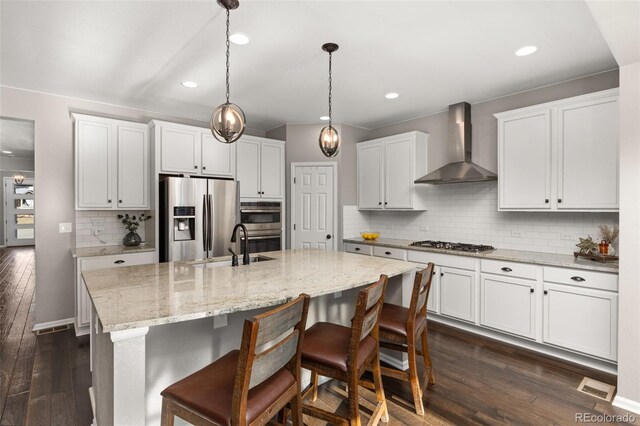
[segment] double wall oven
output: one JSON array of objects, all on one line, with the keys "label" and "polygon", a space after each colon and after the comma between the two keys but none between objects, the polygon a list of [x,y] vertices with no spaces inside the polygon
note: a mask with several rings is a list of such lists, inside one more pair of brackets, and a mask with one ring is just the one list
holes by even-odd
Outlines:
[{"label": "double wall oven", "polygon": [[282,207],[280,202],[241,202],[240,207],[241,222],[246,226],[248,233],[249,252],[252,253],[281,250],[282,244]]}]

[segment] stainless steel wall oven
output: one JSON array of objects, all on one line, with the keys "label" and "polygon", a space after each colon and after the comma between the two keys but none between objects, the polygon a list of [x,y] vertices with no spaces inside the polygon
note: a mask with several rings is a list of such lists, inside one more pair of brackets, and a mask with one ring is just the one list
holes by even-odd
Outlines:
[{"label": "stainless steel wall oven", "polygon": [[280,202],[241,202],[240,209],[240,221],[246,226],[249,236],[249,252],[254,253],[282,250],[282,207]]}]

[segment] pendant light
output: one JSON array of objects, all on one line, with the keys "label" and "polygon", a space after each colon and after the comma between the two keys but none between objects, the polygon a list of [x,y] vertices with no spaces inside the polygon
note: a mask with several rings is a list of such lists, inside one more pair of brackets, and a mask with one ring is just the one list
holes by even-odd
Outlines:
[{"label": "pendant light", "polygon": [[211,118],[210,128],[214,137],[221,142],[226,143],[232,143],[238,140],[244,133],[246,126],[246,121],[244,113],[240,107],[234,104],[229,101],[230,93],[229,74],[230,62],[229,60],[230,56],[230,11],[239,8],[239,0],[217,0],[218,4],[226,10],[226,102],[215,109]]},{"label": "pendant light", "polygon": [[13,176],[14,182],[17,184],[22,184],[24,181],[25,177],[22,171],[16,171]]},{"label": "pendant light", "polygon": [[329,53],[329,115],[329,125],[324,127],[321,131],[319,138],[319,145],[322,152],[326,157],[331,158],[336,156],[339,152],[341,144],[340,136],[337,131],[332,125],[332,56],[333,52],[337,51],[339,47],[336,43],[326,43],[321,47],[324,51]]}]

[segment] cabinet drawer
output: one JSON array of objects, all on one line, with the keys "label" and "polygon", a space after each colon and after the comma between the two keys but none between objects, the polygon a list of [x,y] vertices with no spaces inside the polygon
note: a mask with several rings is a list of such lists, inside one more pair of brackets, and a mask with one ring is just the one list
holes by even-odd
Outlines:
[{"label": "cabinet drawer", "polygon": [[544,267],[544,281],[570,285],[597,289],[611,291],[618,291],[618,278],[617,274],[606,273],[551,267]]},{"label": "cabinet drawer", "polygon": [[430,262],[434,263],[435,265],[455,268],[472,270],[476,270],[476,258],[465,256],[448,255],[446,254],[421,251],[414,251],[408,250],[408,261],[418,263],[426,264]]},{"label": "cabinet drawer", "polygon": [[88,258],[81,258],[79,265],[81,271],[119,267],[153,263],[154,259],[154,252],[145,252],[143,253],[133,253],[121,255],[99,256]]},{"label": "cabinet drawer", "polygon": [[400,249],[396,249],[384,247],[373,247],[373,255],[379,257],[383,257],[401,260],[405,260],[406,256],[406,250]]},{"label": "cabinet drawer", "polygon": [[535,265],[501,261],[495,260],[489,260],[483,259],[481,262],[481,271],[483,272],[500,275],[511,276],[530,279],[536,279],[536,271],[537,267]]},{"label": "cabinet drawer", "polygon": [[365,245],[363,244],[345,243],[344,245],[345,249],[346,252],[351,253],[367,255],[372,255],[372,246]]}]

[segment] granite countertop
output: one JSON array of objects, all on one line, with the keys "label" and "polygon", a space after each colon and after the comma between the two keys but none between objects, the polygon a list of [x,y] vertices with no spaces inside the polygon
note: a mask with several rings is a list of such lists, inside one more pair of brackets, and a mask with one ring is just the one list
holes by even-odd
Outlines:
[{"label": "granite countertop", "polygon": [[154,252],[156,246],[152,243],[143,243],[139,246],[127,247],[123,245],[109,245],[97,247],[87,247],[71,249],[71,253],[73,258],[82,257],[106,256],[108,255],[118,255],[131,253]]},{"label": "granite countertop", "polygon": [[410,246],[411,241],[407,240],[379,238],[374,241],[364,240],[360,238],[354,238],[352,239],[344,239],[343,242],[386,247],[438,253],[479,258],[501,260],[550,266],[563,267],[604,272],[618,273],[618,262],[603,263],[581,258],[576,258],[572,255],[568,255],[548,253],[506,249],[497,249],[490,251],[479,253],[472,253],[430,248]]},{"label": "granite countertop", "polygon": [[184,321],[282,304],[304,292],[313,297],[360,287],[377,280],[381,274],[395,276],[414,270],[415,266],[407,262],[332,251],[299,249],[264,253],[260,254],[273,259],[236,267],[223,265],[204,268],[197,266],[229,258],[216,259],[212,262],[173,262],[98,270],[84,271],[82,275],[105,332],[109,332]]}]

